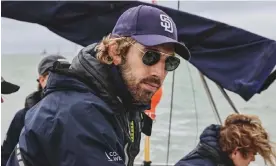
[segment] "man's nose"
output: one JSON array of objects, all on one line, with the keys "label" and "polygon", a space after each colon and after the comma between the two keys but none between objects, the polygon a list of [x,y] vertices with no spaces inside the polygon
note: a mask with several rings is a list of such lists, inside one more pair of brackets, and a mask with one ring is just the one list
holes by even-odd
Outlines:
[{"label": "man's nose", "polygon": [[155,76],[161,79],[162,80],[164,79],[167,74],[167,71],[165,69],[165,60],[161,59],[160,58],[159,62],[154,65],[151,66],[151,72],[150,74]]}]

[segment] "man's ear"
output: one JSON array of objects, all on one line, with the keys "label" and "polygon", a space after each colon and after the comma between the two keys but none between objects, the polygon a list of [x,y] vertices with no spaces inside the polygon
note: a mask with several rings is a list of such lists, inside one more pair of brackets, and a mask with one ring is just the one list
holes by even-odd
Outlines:
[{"label": "man's ear", "polygon": [[108,49],[108,53],[111,58],[112,58],[113,62],[114,65],[118,65],[122,63],[121,62],[122,60],[120,55],[118,55],[117,50],[118,46],[116,42],[114,41],[112,41],[109,45]]},{"label": "man's ear", "polygon": [[232,151],[231,155],[233,159],[237,154],[238,152],[238,148],[236,148]]}]

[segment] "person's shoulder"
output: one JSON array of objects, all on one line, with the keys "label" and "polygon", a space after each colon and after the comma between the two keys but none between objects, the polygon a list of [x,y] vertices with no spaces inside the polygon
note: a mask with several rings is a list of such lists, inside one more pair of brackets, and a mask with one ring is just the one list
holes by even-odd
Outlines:
[{"label": "person's shoulder", "polygon": [[43,98],[40,102],[29,110],[26,117],[25,122],[30,123],[35,127],[41,126],[47,126],[46,124],[52,125],[58,121],[62,121],[65,125],[68,119],[72,118],[76,121],[78,121],[81,123],[86,123],[87,117],[89,117],[89,123],[93,123],[93,119],[97,120],[99,118],[103,119],[102,111],[110,109],[106,103],[102,100],[91,93],[83,93],[72,91],[56,91],[56,92],[49,94]]},{"label": "person's shoulder", "polygon": [[15,115],[14,118],[16,119],[20,117],[21,119],[22,116],[25,117],[25,115],[28,110],[27,108],[23,108],[19,110],[18,110]]},{"label": "person's shoulder", "polygon": [[102,138],[110,140],[112,145],[116,144],[115,138],[117,137],[112,125],[109,121],[110,117],[107,117],[103,112],[105,108],[101,105],[99,106],[96,100],[91,95],[83,94],[81,95],[77,93],[73,92],[69,92],[65,93],[57,92],[46,96],[36,105],[29,111],[25,120],[25,133],[31,133],[33,132],[48,139],[54,136],[58,137],[62,137],[68,134],[75,137],[84,136],[91,138],[95,138],[99,142],[103,141]]},{"label": "person's shoulder", "polygon": [[187,158],[185,157],[176,163],[175,166],[217,166],[212,162],[210,162],[212,161],[206,158],[201,157],[200,155],[195,155],[197,156],[193,156],[192,158]]},{"label": "person's shoulder", "polygon": [[59,112],[66,112],[71,113],[75,111],[82,112],[89,112],[89,110],[102,109],[106,110],[110,108],[106,102],[102,99],[94,94],[95,93],[88,92],[68,91],[57,91],[55,92],[50,94],[44,97],[41,101],[38,106],[43,106],[43,107],[47,106],[54,111],[59,110]]},{"label": "person's shoulder", "polygon": [[40,91],[37,91],[33,92],[26,97],[25,102],[25,108],[29,109],[30,108],[32,107],[39,102],[42,98],[42,92]]},{"label": "person's shoulder", "polygon": [[216,166],[216,165],[211,159],[211,158],[205,156],[205,152],[206,154],[204,147],[203,150],[201,144],[199,144],[199,145],[189,153],[181,159],[174,165],[177,166]]}]

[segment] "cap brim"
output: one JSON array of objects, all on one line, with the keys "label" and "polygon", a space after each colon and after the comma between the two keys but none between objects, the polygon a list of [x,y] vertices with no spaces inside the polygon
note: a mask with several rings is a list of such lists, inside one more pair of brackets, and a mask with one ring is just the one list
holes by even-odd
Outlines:
[{"label": "cap brim", "polygon": [[175,46],[175,52],[183,58],[189,61],[191,57],[190,53],[187,47],[183,44],[177,41],[165,36],[157,35],[132,35],[134,36],[130,36],[134,39],[139,43],[145,46],[154,46],[169,43],[173,43]]},{"label": "cap brim", "polygon": [[1,83],[1,94],[10,94],[18,91],[20,87],[17,85],[13,84],[9,82],[4,81],[2,82]]}]

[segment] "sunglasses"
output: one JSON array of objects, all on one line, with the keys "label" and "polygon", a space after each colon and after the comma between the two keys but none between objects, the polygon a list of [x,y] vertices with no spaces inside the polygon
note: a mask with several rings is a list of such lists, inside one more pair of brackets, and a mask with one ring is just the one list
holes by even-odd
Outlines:
[{"label": "sunglasses", "polygon": [[[129,43],[137,49],[144,54],[142,58],[143,63],[148,66],[151,66],[156,64],[160,61],[162,54],[167,55],[167,54],[151,50],[144,51],[138,47],[135,46],[134,43],[129,42],[126,40]],[[165,70],[168,71],[173,71],[178,67],[180,63],[180,59],[176,57],[174,56],[176,55],[168,55],[165,60]],[[118,37],[120,37],[119,35]],[[125,38],[124,36],[123,38]]]},{"label": "sunglasses", "polygon": [[[142,58],[143,63],[148,66],[151,66],[156,64],[160,61],[161,57],[162,56],[160,52],[149,50],[145,52],[139,49],[140,51],[144,53],[143,57]],[[166,57],[165,62],[165,70],[168,71],[172,71],[176,69],[179,65],[180,63],[180,59],[176,57],[171,55],[171,56]]]}]

